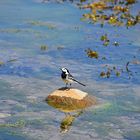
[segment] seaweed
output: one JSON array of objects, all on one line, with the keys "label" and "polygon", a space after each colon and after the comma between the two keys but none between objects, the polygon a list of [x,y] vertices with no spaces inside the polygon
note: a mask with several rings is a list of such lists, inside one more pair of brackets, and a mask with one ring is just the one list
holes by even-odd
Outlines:
[{"label": "seaweed", "polygon": [[8,123],[0,124],[0,127],[11,127],[20,128],[25,126],[26,124],[27,123],[23,120],[20,120],[14,123]]},{"label": "seaweed", "polygon": [[94,58],[98,59],[99,55],[98,56],[98,52],[94,51],[89,48],[84,51],[86,52],[88,57],[93,58]]},{"label": "seaweed", "polygon": [[46,45],[41,45],[40,48],[43,52],[44,51],[48,50],[48,46]]},{"label": "seaweed", "polygon": [[103,43],[104,46],[108,46],[110,42],[110,40],[108,38],[107,34],[103,35],[100,37],[100,39]]},{"label": "seaweed", "polygon": [[49,29],[56,29],[56,25],[55,24],[43,21],[30,21],[27,23],[33,26],[37,26],[46,27]]},{"label": "seaweed", "polygon": [[113,75],[115,75],[117,77],[121,76],[121,74],[123,71],[123,69],[118,68],[115,66],[112,67],[107,65],[105,66],[107,70],[105,71],[100,72],[100,77],[103,78],[109,78]]},{"label": "seaweed", "polygon": [[4,62],[2,61],[0,61],[0,66],[4,65]]},{"label": "seaweed", "polygon": [[105,23],[107,23],[114,26],[126,26],[127,28],[135,25],[140,23],[140,16],[139,11],[137,14],[133,15],[131,11],[131,6],[136,3],[136,0],[127,0],[123,2],[115,0],[113,1],[107,0],[103,0],[105,1],[98,0],[98,1],[87,4],[80,7],[80,8],[85,9],[90,9],[90,13],[83,14],[83,17],[90,20],[93,24],[94,23],[96,22],[101,24],[101,27],[103,27]]}]

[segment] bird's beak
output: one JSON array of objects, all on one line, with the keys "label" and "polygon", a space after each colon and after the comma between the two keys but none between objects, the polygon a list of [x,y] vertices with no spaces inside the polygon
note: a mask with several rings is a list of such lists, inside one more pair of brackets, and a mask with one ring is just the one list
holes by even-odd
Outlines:
[{"label": "bird's beak", "polygon": [[59,69],[62,71],[62,69],[60,67]]}]

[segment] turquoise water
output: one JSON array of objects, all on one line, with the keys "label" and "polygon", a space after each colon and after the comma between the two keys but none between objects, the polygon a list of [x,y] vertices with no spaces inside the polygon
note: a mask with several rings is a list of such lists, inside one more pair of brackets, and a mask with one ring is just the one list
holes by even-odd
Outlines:
[{"label": "turquoise water", "polygon": [[[0,66],[0,140],[47,140],[57,140],[61,139],[68,140],[81,140],[90,139],[105,140],[116,139],[120,140],[125,139],[132,140],[136,140],[140,139],[140,68],[139,62],[138,64],[131,63],[128,68],[133,72],[131,77],[126,71],[125,68],[127,61],[140,61],[140,39],[139,37],[140,29],[139,25],[127,29],[124,27],[113,27],[106,25],[101,29],[99,24],[94,25],[80,20],[85,11],[78,8],[75,3],[66,2],[61,4],[56,2],[42,3],[36,0],[30,0],[26,1],[18,0],[0,0],[0,62],[5,63]],[[91,95],[96,96],[101,103],[99,106],[87,109],[78,117],[74,121],[68,132],[64,134],[60,133],[60,126],[61,122],[65,116],[65,114],[51,107],[44,102],[44,99],[53,91],[63,86],[64,85],[60,78],[60,67],[67,67],[77,79],[87,84],[86,88],[76,84],[73,86],[87,92]],[[99,76],[101,71],[106,70],[105,65],[111,66],[115,66],[119,69],[123,69],[124,71],[119,78],[112,74],[110,78],[102,78]],[[107,32],[112,44],[115,40],[121,44],[117,47],[113,46],[103,47],[99,37]],[[88,47],[99,52],[99,60],[88,58],[85,51]],[[41,50],[42,45],[48,46],[46,50]],[[139,8],[138,6],[133,9],[134,14]],[[102,57],[106,57],[105,61]]]}]

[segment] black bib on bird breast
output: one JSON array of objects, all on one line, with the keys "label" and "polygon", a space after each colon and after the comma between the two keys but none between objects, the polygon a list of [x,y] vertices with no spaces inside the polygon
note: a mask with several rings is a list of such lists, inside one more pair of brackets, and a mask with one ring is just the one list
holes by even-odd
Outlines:
[{"label": "black bib on bird breast", "polygon": [[61,74],[62,79],[65,79],[66,78],[66,74],[64,73]]}]

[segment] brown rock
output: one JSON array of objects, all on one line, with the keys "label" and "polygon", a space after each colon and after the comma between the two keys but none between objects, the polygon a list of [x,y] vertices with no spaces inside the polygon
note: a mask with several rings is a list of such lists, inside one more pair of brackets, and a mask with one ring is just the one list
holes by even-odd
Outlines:
[{"label": "brown rock", "polygon": [[68,112],[75,111],[79,109],[83,109],[92,105],[95,105],[97,103],[95,97],[87,95],[89,94],[78,89],[70,88],[61,88],[57,90],[56,90],[49,95],[46,99],[47,103],[51,106],[53,106],[53,107],[58,109],[64,112]]}]

